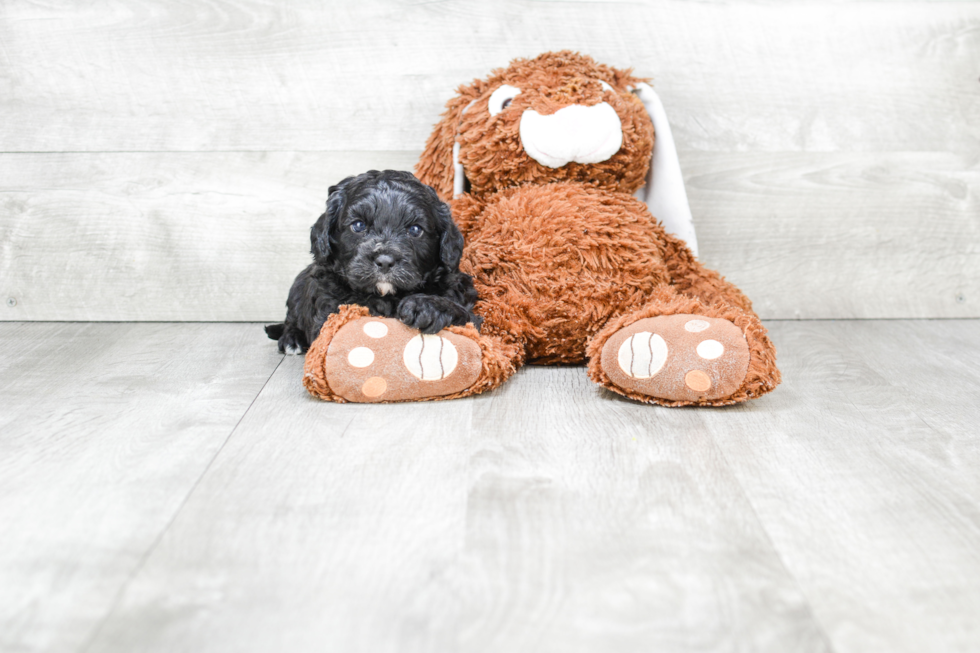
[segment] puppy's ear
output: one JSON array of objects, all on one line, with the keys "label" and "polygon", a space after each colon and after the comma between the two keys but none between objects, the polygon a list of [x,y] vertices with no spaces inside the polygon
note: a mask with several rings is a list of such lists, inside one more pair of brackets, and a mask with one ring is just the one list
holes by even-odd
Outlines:
[{"label": "puppy's ear", "polygon": [[311,229],[311,252],[316,261],[322,263],[328,261],[331,256],[331,247],[330,238],[343,211],[347,199],[345,189],[354,177],[349,177],[328,189],[328,198],[326,204],[326,209]]},{"label": "puppy's ear", "polygon": [[441,233],[440,246],[440,260],[442,265],[453,271],[457,269],[461,259],[464,243],[464,238],[461,232],[453,220],[449,206],[439,201],[436,206],[437,225]]}]

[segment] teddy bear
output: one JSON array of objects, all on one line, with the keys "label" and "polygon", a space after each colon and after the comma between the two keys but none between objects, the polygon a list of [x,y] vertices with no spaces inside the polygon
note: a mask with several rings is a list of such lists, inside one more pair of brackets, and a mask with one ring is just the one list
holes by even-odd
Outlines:
[{"label": "teddy bear", "polygon": [[330,318],[307,354],[304,383],[311,395],[332,401],[375,402],[451,399],[496,389],[525,364],[586,364],[589,377],[603,388],[638,401],[669,406],[734,404],[769,393],[780,381],[774,346],[749,300],[737,287],[700,263],[676,152],[662,108],[647,80],[568,50],[521,59],[459,88],[429,138],[414,172],[447,202],[466,241],[459,269],[471,275],[479,296],[474,312],[483,318],[482,326],[452,326],[436,334],[421,334],[392,319],[372,316],[366,307],[346,306]]}]

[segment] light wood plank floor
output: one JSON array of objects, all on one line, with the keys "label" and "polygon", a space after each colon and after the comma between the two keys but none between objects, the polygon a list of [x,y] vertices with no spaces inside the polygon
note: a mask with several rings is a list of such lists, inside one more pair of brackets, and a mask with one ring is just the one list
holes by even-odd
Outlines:
[{"label": "light wood plank floor", "polygon": [[770,322],[786,381],[776,392],[758,401],[722,409],[669,409],[632,403],[592,386],[581,368],[527,368],[495,393],[456,402],[370,406],[325,404],[309,398],[301,386],[302,359],[281,357],[256,324],[4,323],[0,331],[0,651],[467,651],[536,652],[613,651],[976,651],[980,640],[980,320]]}]

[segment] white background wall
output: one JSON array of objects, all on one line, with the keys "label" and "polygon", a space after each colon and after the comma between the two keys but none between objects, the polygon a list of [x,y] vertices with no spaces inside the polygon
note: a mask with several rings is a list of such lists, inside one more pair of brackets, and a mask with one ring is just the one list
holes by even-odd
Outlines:
[{"label": "white background wall", "polygon": [[980,5],[973,3],[899,2],[463,2],[192,0],[143,0],[80,3],[4,0],[0,7],[0,320],[271,320],[283,317],[285,294],[294,275],[308,262],[308,228],[321,211],[329,184],[369,168],[411,168],[454,87],[518,57],[569,47],[652,78],[672,121],[699,236],[702,260],[742,286],[767,318],[980,317]]}]

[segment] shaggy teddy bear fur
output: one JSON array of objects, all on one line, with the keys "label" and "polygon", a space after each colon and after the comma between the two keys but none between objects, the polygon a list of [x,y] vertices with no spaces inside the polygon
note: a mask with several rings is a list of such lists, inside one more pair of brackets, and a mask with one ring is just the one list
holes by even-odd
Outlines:
[{"label": "shaggy teddy bear fur", "polygon": [[[780,381],[774,348],[747,297],[717,273],[702,266],[683,242],[667,233],[643,203],[631,195],[644,184],[654,142],[653,124],[641,101],[629,89],[644,80],[566,50],[515,61],[485,78],[460,87],[431,135],[415,173],[451,204],[454,219],[467,239],[460,270],[472,275],[480,298],[474,311],[485,319],[480,333],[462,328],[453,329],[479,343],[485,360],[476,383],[440,397],[427,397],[423,388],[415,399],[464,396],[495,388],[525,363],[587,363],[591,379],[611,390],[640,401],[669,405],[726,405],[770,392]],[[529,154],[522,141],[522,115],[530,110],[547,117],[570,105],[591,107],[604,102],[613,109],[621,124],[622,145],[604,161],[547,167]],[[323,361],[333,333],[362,314],[331,317],[307,361],[307,388],[319,398],[345,400],[332,391]],[[521,90],[501,106],[491,107],[494,91],[507,85]],[[458,165],[465,171],[467,186],[459,194]]]}]

